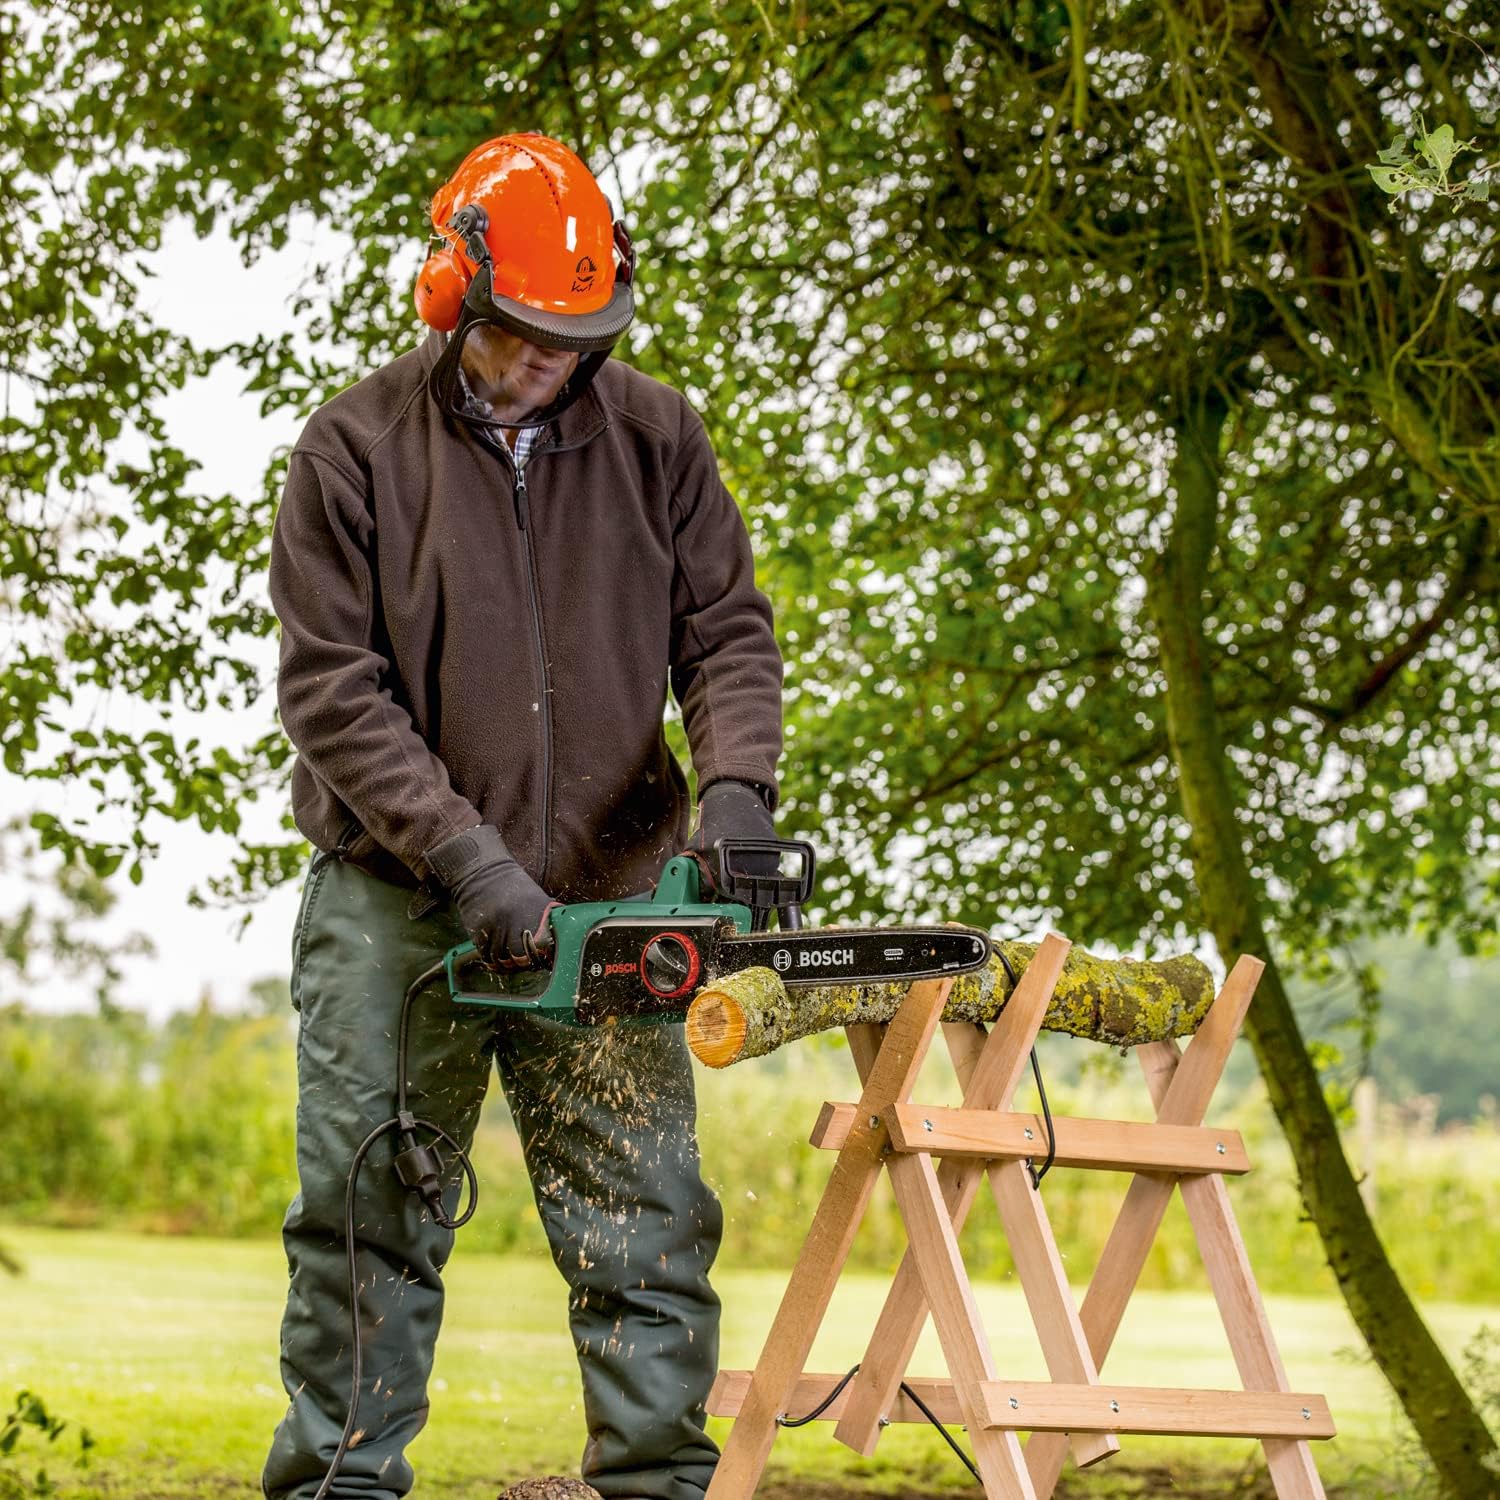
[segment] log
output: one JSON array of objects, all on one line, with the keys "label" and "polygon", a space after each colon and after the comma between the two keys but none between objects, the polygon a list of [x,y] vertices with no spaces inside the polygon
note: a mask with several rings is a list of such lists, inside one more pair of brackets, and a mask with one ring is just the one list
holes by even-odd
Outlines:
[{"label": "log", "polygon": [[[789,989],[773,969],[755,966],[723,977],[699,992],[688,1009],[686,1035],[695,1058],[714,1069],[766,1054],[803,1037],[853,1024],[891,1021],[908,991],[907,984],[831,985]],[[1125,1047],[1194,1033],[1215,997],[1212,974],[1200,960],[1188,954],[1157,961],[1099,958],[1075,947],[1069,953],[1042,1024],[1045,1029]],[[943,1013],[943,1021],[993,1022],[1009,997],[1011,984],[997,953],[1002,952],[1020,978],[1036,951],[1036,944],[1000,943],[986,968],[958,977]]]}]

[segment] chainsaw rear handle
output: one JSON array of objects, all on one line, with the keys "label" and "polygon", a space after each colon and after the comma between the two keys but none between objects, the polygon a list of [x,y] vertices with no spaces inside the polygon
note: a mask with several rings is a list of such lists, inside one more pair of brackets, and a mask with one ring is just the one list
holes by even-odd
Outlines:
[{"label": "chainsaw rear handle", "polygon": [[[556,953],[556,937],[551,918],[567,908],[555,902],[548,912],[549,920],[544,932],[533,936],[532,947],[538,960],[536,964],[518,964],[512,970],[495,972],[523,973],[536,968],[550,968]],[[472,942],[466,942],[449,951],[445,958],[451,985],[456,975],[476,967],[487,968]],[[641,903],[653,900],[654,890],[648,890],[619,898],[620,903]]]}]

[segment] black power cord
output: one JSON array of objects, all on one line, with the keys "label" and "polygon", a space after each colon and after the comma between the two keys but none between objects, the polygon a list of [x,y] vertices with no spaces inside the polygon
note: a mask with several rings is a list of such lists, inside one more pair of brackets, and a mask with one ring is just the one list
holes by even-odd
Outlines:
[{"label": "black power cord", "polygon": [[[359,1392],[362,1382],[362,1347],[358,1303],[358,1278],[355,1241],[355,1197],[359,1173],[373,1146],[388,1133],[399,1132],[401,1148],[394,1161],[394,1170],[402,1185],[419,1196],[440,1226],[454,1231],[468,1222],[477,1207],[477,1178],[465,1149],[436,1123],[413,1116],[407,1105],[407,1055],[411,1009],[418,992],[446,971],[441,960],[418,976],[405,992],[398,1024],[397,1114],[372,1129],[356,1150],[347,1181],[345,1200],[345,1231],[352,1332],[352,1365],[350,1399],[346,1420],[333,1460],[313,1500],[326,1500],[347,1454],[357,1422]],[[464,1174],[469,1192],[466,1210],[456,1217],[448,1215],[442,1204],[440,1181],[445,1166],[436,1142],[445,1142]],[[424,1143],[417,1139],[417,1130],[430,1132],[432,1139]]]},{"label": "black power cord", "polygon": [[930,1409],[904,1380],[900,1385],[900,1389],[917,1407],[931,1424],[935,1427],[975,1479],[983,1485],[983,1480],[976,1466]]},{"label": "black power cord", "polygon": [[[1026,1167],[1034,1189],[1039,1189],[1042,1179],[1054,1164],[1056,1156],[1056,1140],[1055,1129],[1035,1047],[1030,1050],[1030,1062],[1039,1094],[1048,1145],[1047,1154],[1040,1169],[1035,1167],[1031,1159],[1026,1159]],[[1018,984],[1018,977],[1009,961],[997,944],[992,949],[1005,971],[1013,994]]]},{"label": "black power cord", "polygon": [[[914,1404],[927,1420],[940,1434],[976,1480],[983,1482],[977,1467],[952,1436],[944,1425],[906,1382],[901,1381],[899,1388]],[[861,1368],[857,1363],[840,1379],[826,1398],[810,1412],[798,1418],[778,1414],[776,1424],[784,1428],[796,1428],[807,1425],[823,1414],[834,1402]]]}]

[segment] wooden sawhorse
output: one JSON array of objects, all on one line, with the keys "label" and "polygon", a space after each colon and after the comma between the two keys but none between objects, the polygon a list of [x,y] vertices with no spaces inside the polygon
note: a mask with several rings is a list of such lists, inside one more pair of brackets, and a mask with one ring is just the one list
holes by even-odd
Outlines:
[{"label": "wooden sawhorse", "polygon": [[[930,1309],[950,1377],[905,1382],[940,1421],[966,1424],[986,1496],[993,1500],[1031,1500],[1052,1495],[1070,1446],[1080,1467],[1118,1452],[1117,1432],[1258,1437],[1280,1500],[1320,1500],[1324,1494],[1308,1442],[1335,1434],[1324,1397],[1290,1393],[1222,1177],[1250,1167],[1239,1133],[1205,1127],[1202,1122],[1264,965],[1242,956],[1186,1050],[1169,1041],[1137,1047],[1157,1117],[1152,1123],[1053,1117],[1057,1165],[1123,1171],[1135,1174],[1081,1307],[1075,1304],[1028,1161],[1045,1153],[1047,1136],[1041,1118],[1009,1108],[1071,945],[1053,934],[1043,942],[992,1030],[970,1023],[944,1023],[944,1034],[963,1092],[962,1108],[929,1108],[909,1100],[953,980],[916,983],[891,1023],[847,1028],[863,1091],[857,1104],[825,1104],[812,1143],[839,1153],[755,1371],[721,1371],[710,1397],[709,1413],[736,1418],[706,1500],[749,1500],[756,1490],[782,1420],[824,1402],[843,1377],[803,1371],[877,1179],[888,1169],[910,1243],[857,1373],[822,1415],[841,1442],[868,1456],[886,1423],[926,1420],[900,1385]],[[1243,1391],[1107,1386],[1098,1376],[1175,1187],[1180,1187],[1244,1387]],[[1052,1379],[1022,1383],[1001,1378],[980,1319],[956,1238],[987,1175]]]}]

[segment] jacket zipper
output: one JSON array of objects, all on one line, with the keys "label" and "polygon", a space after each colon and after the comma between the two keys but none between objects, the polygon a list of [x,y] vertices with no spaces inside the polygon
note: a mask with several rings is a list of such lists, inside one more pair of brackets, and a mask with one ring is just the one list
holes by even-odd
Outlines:
[{"label": "jacket zipper", "polygon": [[541,714],[543,802],[542,807],[542,862],[537,881],[545,890],[547,868],[550,862],[552,807],[552,731],[550,711],[550,688],[542,630],[539,577],[529,524],[529,502],[525,476],[526,464],[518,463],[507,446],[505,451],[514,475],[513,497],[517,526],[523,537],[526,549],[528,590],[540,683],[540,701],[536,709]]}]

